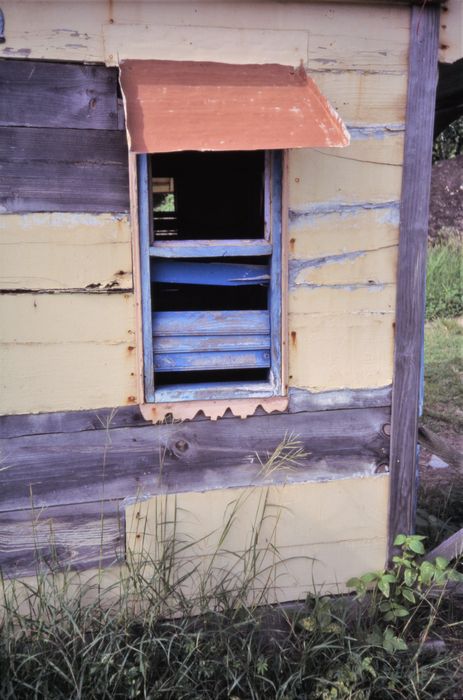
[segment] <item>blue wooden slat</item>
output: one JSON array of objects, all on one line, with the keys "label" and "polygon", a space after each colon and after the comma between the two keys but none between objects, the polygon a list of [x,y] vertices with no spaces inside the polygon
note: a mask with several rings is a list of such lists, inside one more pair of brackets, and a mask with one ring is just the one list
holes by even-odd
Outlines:
[{"label": "blue wooden slat", "polygon": [[151,267],[151,280],[157,282],[200,285],[237,286],[261,284],[267,284],[270,279],[269,268],[265,265],[251,265],[228,263],[210,263],[182,262],[171,260],[156,260]]},{"label": "blue wooden slat", "polygon": [[211,335],[199,336],[181,336],[155,337],[153,343],[154,352],[158,354],[165,353],[200,352],[208,351],[249,350],[261,350],[270,349],[270,334],[265,335],[247,335],[215,336]]},{"label": "blue wooden slat", "polygon": [[284,393],[284,388],[282,384],[283,371],[282,362],[282,309],[283,301],[282,278],[282,193],[283,173],[283,151],[273,151],[270,155],[271,179],[271,201],[270,205],[271,217],[271,234],[273,245],[273,253],[271,261],[271,278],[269,290],[270,323],[271,327],[271,363],[270,378],[275,394],[280,395]]},{"label": "blue wooden slat", "polygon": [[149,159],[147,155],[139,155],[137,159],[139,224],[140,240],[140,263],[142,298],[141,300],[143,333],[143,365],[145,401],[150,402],[154,401],[154,373],[152,339],[151,283],[150,278],[150,262],[149,253],[151,218],[151,182],[149,164]]},{"label": "blue wooden slat", "polygon": [[257,381],[245,383],[234,381],[232,382],[204,382],[199,385],[189,384],[177,384],[166,387],[157,387],[155,393],[155,400],[158,402],[168,402],[202,400],[238,399],[247,398],[266,398],[274,395],[273,389],[268,382]]},{"label": "blue wooden slat", "polygon": [[152,332],[154,336],[178,336],[193,335],[197,336],[208,335],[245,335],[252,334],[261,335],[270,333],[270,323],[269,312],[264,310],[239,311],[200,311],[154,312],[152,319]]},{"label": "blue wooden slat", "polygon": [[152,257],[169,258],[193,258],[243,256],[270,256],[272,253],[272,244],[263,239],[228,239],[226,240],[189,240],[157,241],[150,248],[150,254]]},{"label": "blue wooden slat", "polygon": [[197,371],[249,369],[262,368],[270,367],[270,350],[256,350],[251,351],[206,352],[186,353],[154,354],[154,363],[155,371],[162,372]]}]

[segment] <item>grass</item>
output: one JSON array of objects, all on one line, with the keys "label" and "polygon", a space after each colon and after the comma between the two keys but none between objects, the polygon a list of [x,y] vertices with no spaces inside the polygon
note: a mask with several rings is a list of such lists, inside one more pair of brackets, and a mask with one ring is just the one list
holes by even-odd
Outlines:
[{"label": "grass", "polygon": [[[427,284],[427,322],[425,326],[425,387],[423,421],[426,426],[456,446],[461,443],[459,438],[463,432],[463,327],[460,319],[453,317],[463,314],[462,295],[463,290],[461,232],[442,229],[438,238],[439,243],[430,247],[428,251]],[[417,513],[417,530],[427,537],[428,546],[433,547],[463,527],[463,475],[449,468],[436,473],[429,469],[422,470]]]},{"label": "grass", "polygon": [[454,238],[428,248],[426,298],[426,311],[428,321],[438,318],[455,317],[463,314],[462,257],[462,245]]},{"label": "grass", "polygon": [[[169,609],[159,585],[160,562],[136,563],[111,587],[103,587],[98,575],[94,582],[78,584],[71,573],[39,575],[33,584],[4,584],[5,606],[0,633],[0,697],[4,700],[96,700],[124,698],[229,699],[331,700],[417,699],[458,698],[462,678],[458,653],[440,654],[426,648],[427,641],[460,636],[462,613],[447,600],[420,598],[412,607],[412,613],[405,623],[386,625],[373,598],[367,607],[344,596],[336,599],[310,595],[299,607],[259,606],[249,604],[245,585],[238,596],[228,597],[221,588],[211,592],[207,601],[202,598],[200,615],[191,615],[193,601],[181,595],[183,581],[170,578],[168,588],[173,607]],[[402,639],[397,652],[395,640]]]},{"label": "grass", "polygon": [[463,427],[463,327],[456,319],[448,318],[439,318],[426,324],[425,331],[425,392],[424,415],[427,424],[433,429],[451,428],[458,433]]}]

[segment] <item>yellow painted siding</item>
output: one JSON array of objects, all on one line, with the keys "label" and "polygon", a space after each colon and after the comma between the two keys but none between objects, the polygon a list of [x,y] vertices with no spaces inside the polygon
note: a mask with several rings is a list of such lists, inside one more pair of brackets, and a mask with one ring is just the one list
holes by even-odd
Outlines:
[{"label": "yellow painted siding", "polygon": [[395,202],[400,198],[402,174],[403,142],[403,133],[353,140],[349,146],[342,149],[310,149],[290,150],[289,155],[289,208],[298,211],[302,211],[315,205],[330,202],[349,203],[380,203]]},{"label": "yellow painted siding", "polygon": [[11,294],[0,296],[1,336],[0,340],[1,396],[0,413],[26,413],[95,408],[122,405],[136,401],[136,376],[134,310],[134,299],[132,293],[120,294]]},{"label": "yellow painted siding", "polygon": [[402,125],[405,121],[405,115],[407,84],[407,73],[388,73],[345,71],[346,72],[315,71],[309,66],[309,72],[321,91],[349,126],[365,126],[377,124],[385,124]]},{"label": "yellow painted siding", "polygon": [[351,313],[333,314],[313,314],[309,313],[289,313],[290,340],[289,345],[289,385],[317,392],[346,388],[374,388],[391,384],[393,365],[393,314],[384,311],[362,314]]},{"label": "yellow painted siding", "polygon": [[383,568],[386,556],[386,530],[389,477],[369,477],[362,479],[349,479],[323,483],[311,483],[264,488],[240,489],[225,489],[204,493],[184,493],[173,496],[160,496],[129,506],[126,513],[128,551],[137,556],[158,560],[174,542],[177,555],[177,574],[181,575],[198,568],[197,572],[185,584],[190,595],[199,584],[200,575],[212,567],[215,580],[226,571],[235,574],[234,584],[244,577],[243,562],[250,561],[251,554],[257,556],[260,572],[253,586],[256,590],[265,584],[270,587],[270,599],[288,600],[302,597],[314,587],[327,591],[344,591],[346,579],[369,570]]},{"label": "yellow painted siding", "polygon": [[[67,60],[103,60],[104,55],[121,50],[116,41],[120,27],[124,27],[123,52],[134,55],[142,50],[145,58],[166,58],[171,49],[164,38],[168,33],[179,47],[187,43],[185,37],[193,26],[193,35],[203,32],[203,41],[192,41],[188,56],[189,60],[226,60],[223,56],[229,44],[234,63],[255,60],[261,55],[265,37],[254,43],[254,54],[246,55],[252,50],[252,41],[245,40],[248,31],[300,32],[306,34],[307,40],[294,42],[292,50],[299,49],[298,56],[317,68],[334,69],[403,72],[407,59],[409,20],[408,7],[368,6],[288,2],[276,4],[270,0],[265,2],[226,0],[219,2],[161,2],[131,2],[116,0],[110,3],[98,0],[83,5],[67,0],[42,0],[39,11],[32,9],[38,5],[34,0],[5,0],[3,6],[8,22],[7,44],[2,52],[9,57],[26,48],[29,52],[16,55],[40,58]],[[144,42],[144,35],[161,28],[160,41]],[[224,39],[224,44],[216,44],[209,34],[210,29],[217,29]],[[279,53],[279,38],[274,50],[265,60],[275,60]],[[33,14],[35,31],[31,33],[27,27]],[[228,30],[230,39],[220,30]],[[243,33],[234,36],[233,31]]]},{"label": "yellow painted siding", "polygon": [[289,230],[289,253],[290,259],[310,259],[340,255],[353,252],[377,250],[398,244],[399,232],[398,206],[372,209],[358,207],[353,211],[340,209],[326,213],[305,214],[290,221]]},{"label": "yellow painted siding", "polygon": [[0,217],[0,289],[43,290],[50,289],[130,289],[132,285],[132,268],[130,227],[127,217],[115,217],[109,214],[95,215],[87,214],[41,213],[39,214],[7,215]]}]

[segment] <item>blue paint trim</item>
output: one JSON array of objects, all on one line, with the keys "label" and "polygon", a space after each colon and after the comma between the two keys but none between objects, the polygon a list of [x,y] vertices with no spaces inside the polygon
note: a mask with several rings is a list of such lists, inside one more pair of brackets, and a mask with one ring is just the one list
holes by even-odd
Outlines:
[{"label": "blue paint trim", "polygon": [[290,209],[288,213],[290,225],[300,219],[304,219],[304,223],[310,222],[311,217],[316,217],[329,216],[334,214],[344,216],[355,215],[362,212],[372,210],[380,212],[383,211],[386,216],[389,212],[393,214],[397,223],[400,207],[400,200],[391,200],[384,202],[374,202],[364,201],[353,203],[349,203],[337,201],[308,205],[300,209]]},{"label": "blue paint trim", "polygon": [[[188,241],[160,242],[150,246],[151,230],[151,203],[148,155],[138,156],[140,232],[145,391],[145,400],[162,402],[243,398],[264,398],[282,394],[282,199],[283,151],[274,151],[267,154],[266,167],[267,198],[270,202],[271,240]],[[267,266],[246,266],[229,263],[220,264],[161,261],[155,264],[153,278],[157,281],[185,281],[185,273],[189,283],[204,284],[206,272],[211,284],[242,284],[269,283],[269,311],[193,312],[163,312],[151,313],[151,294],[150,275],[151,261],[155,258],[236,256],[241,255],[267,255],[270,259],[270,281]],[[202,343],[209,336],[236,336],[235,348],[240,349],[236,354],[242,368],[270,366],[269,382],[224,382],[219,384],[179,385],[154,389],[154,362],[164,370],[178,371],[179,367],[166,367],[165,363],[170,359],[180,366],[190,365],[189,369],[199,369],[195,362],[212,361],[214,352],[210,347],[208,352],[182,352],[173,357],[173,351],[157,351],[157,340],[153,343],[153,336],[163,342],[172,337],[184,338],[195,335]],[[270,349],[259,348],[248,351],[249,337],[245,338],[246,350],[238,344],[243,336],[262,336],[258,342],[270,343]],[[233,366],[234,351],[214,354],[229,356],[224,368]],[[216,270],[216,279],[212,280],[212,271]]]},{"label": "blue paint trim", "polygon": [[199,352],[189,352],[161,354],[154,353],[154,363],[155,371],[160,372],[176,372],[224,370],[267,368],[270,364],[270,354],[269,350],[231,350],[220,352],[209,351]]},{"label": "blue paint trim", "polygon": [[137,156],[138,207],[140,242],[140,261],[142,304],[143,348],[143,363],[145,402],[154,402],[154,375],[152,331],[152,314],[150,268],[149,252],[151,228],[151,202],[149,162],[149,157],[144,154]]},{"label": "blue paint trim", "polygon": [[282,395],[282,195],[283,173],[283,151],[272,151],[269,156],[271,172],[270,182],[271,192],[270,210],[271,214],[271,235],[273,246],[273,254],[271,260],[271,277],[269,291],[270,325],[271,339],[271,357],[270,380],[275,395]]},{"label": "blue paint trim", "polygon": [[228,239],[226,240],[192,240],[170,241],[159,241],[154,243],[149,252],[152,257],[163,258],[194,258],[198,257],[205,258],[251,256],[270,256],[272,253],[272,244],[262,239]]},{"label": "blue paint trim", "polygon": [[248,350],[270,350],[270,335],[248,335],[215,335],[185,336],[156,336],[156,354],[204,352]]},{"label": "blue paint trim", "polygon": [[211,335],[233,335],[270,334],[270,323],[269,312],[265,310],[258,311],[252,310],[250,311],[176,311],[156,312],[152,313],[152,330],[154,336],[177,336],[194,335],[198,336]]},{"label": "blue paint trim", "polygon": [[270,278],[268,265],[253,265],[233,263],[212,262],[214,263],[203,262],[199,263],[195,262],[157,259],[152,261],[151,268],[151,281],[170,283],[198,285],[225,286],[243,286],[263,284],[268,284]]}]

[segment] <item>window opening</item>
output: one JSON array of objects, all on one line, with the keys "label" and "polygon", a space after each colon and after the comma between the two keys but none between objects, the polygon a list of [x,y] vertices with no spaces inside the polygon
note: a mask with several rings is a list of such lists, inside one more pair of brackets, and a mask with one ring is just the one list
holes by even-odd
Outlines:
[{"label": "window opening", "polygon": [[281,152],[188,152],[156,154],[138,157],[143,319],[146,401],[167,401],[200,398],[226,398],[254,396],[270,396],[281,393],[281,234]]}]

